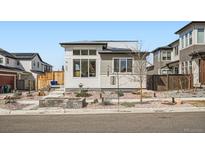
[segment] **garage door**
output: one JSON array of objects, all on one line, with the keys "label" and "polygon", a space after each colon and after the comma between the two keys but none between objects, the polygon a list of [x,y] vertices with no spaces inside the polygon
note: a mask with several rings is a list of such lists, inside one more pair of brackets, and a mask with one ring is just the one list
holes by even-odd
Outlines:
[{"label": "garage door", "polygon": [[12,90],[14,87],[14,76],[8,76],[0,75],[0,86],[5,85],[10,85]]}]

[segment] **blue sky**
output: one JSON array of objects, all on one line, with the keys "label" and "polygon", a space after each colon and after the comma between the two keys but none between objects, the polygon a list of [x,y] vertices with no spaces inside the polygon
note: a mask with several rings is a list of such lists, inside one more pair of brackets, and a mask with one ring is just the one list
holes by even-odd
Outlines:
[{"label": "blue sky", "polygon": [[141,40],[143,49],[150,51],[160,46],[167,45],[179,37],[173,33],[180,28],[188,23],[187,21],[180,22],[178,21],[165,21],[161,22],[157,21],[147,22],[143,22],[139,21],[135,22],[129,22],[125,21],[119,22],[96,22],[98,21],[90,22],[71,22],[73,21],[65,22],[22,22],[0,22],[0,47],[10,52],[37,52],[42,56],[43,60],[53,65],[55,70],[61,69],[64,59],[64,52],[63,48],[58,44],[61,42],[75,41],[84,40]]}]

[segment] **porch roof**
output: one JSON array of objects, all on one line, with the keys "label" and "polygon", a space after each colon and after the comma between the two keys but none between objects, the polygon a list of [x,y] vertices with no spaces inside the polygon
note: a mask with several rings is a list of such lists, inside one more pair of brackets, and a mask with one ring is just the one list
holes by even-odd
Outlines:
[{"label": "porch roof", "polygon": [[175,66],[179,64],[179,60],[175,60],[177,61],[172,61],[172,62],[165,64],[169,67]]},{"label": "porch roof", "polygon": [[205,58],[205,51],[199,51],[201,50],[197,51],[196,51],[188,55],[190,56],[194,59],[195,58]]},{"label": "porch roof", "polygon": [[21,73],[25,72],[27,72],[19,68],[10,67],[8,66],[0,65],[0,71],[14,72],[16,73],[17,72],[23,72]]}]

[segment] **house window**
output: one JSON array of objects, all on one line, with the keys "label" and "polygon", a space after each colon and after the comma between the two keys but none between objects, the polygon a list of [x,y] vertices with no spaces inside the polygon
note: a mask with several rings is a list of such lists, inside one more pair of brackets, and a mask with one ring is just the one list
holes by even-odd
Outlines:
[{"label": "house window", "polygon": [[189,45],[192,45],[192,31],[190,31],[189,34]]},{"label": "house window", "polygon": [[78,49],[74,49],[73,51],[73,55],[96,55],[96,50],[92,49],[88,50],[89,49],[81,49],[83,50]]},{"label": "house window", "polygon": [[9,64],[9,58],[6,58],[6,64]]},{"label": "house window", "polygon": [[88,77],[88,59],[81,59],[81,77]]},{"label": "house window", "polygon": [[126,72],[126,59],[121,59],[120,62],[120,72]]},{"label": "house window", "polygon": [[96,75],[96,60],[94,59],[74,59],[73,62],[73,77],[95,77]]},{"label": "house window", "polygon": [[132,59],[127,59],[127,72],[132,72]]},{"label": "house window", "polygon": [[3,62],[3,58],[0,58],[0,64],[4,63]]},{"label": "house window", "polygon": [[179,69],[180,68],[176,67],[174,69],[175,74],[179,74]]},{"label": "house window", "polygon": [[80,55],[80,50],[73,50],[73,55]]},{"label": "house window", "polygon": [[185,45],[187,48],[188,44],[188,34],[186,34],[185,37]]},{"label": "house window", "polygon": [[17,65],[20,65],[20,63],[18,59],[17,61]]},{"label": "house window", "polygon": [[114,72],[132,72],[132,59],[128,58],[115,58],[114,61]]},{"label": "house window", "polygon": [[34,60],[33,65],[35,68],[35,62]]},{"label": "house window", "polygon": [[88,50],[81,50],[81,55],[88,55]]},{"label": "house window", "polygon": [[162,54],[162,60],[171,60],[171,51],[163,51]]},{"label": "house window", "polygon": [[189,73],[192,74],[192,61],[189,61]]},{"label": "house window", "polygon": [[96,50],[89,50],[89,55],[96,55]]},{"label": "house window", "polygon": [[202,28],[198,29],[197,30],[197,43],[204,43],[204,29]]},{"label": "house window", "polygon": [[119,63],[119,59],[114,59],[114,72],[119,72],[119,65],[120,67]]},{"label": "house window", "polygon": [[89,77],[95,77],[96,75],[96,60],[89,60]]},{"label": "house window", "polygon": [[184,48],[184,36],[181,36],[181,47]]},{"label": "house window", "polygon": [[178,46],[176,46],[175,48],[174,46],[175,55],[178,55]]},{"label": "house window", "polygon": [[37,66],[39,69],[39,62],[37,62]]},{"label": "house window", "polygon": [[75,59],[74,61],[73,59],[73,76],[76,77],[80,77],[80,60],[79,59]]}]

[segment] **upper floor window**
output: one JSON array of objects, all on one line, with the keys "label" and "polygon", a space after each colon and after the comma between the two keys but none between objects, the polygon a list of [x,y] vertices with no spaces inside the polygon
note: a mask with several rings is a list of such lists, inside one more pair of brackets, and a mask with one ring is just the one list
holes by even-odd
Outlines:
[{"label": "upper floor window", "polygon": [[88,50],[89,49],[74,49],[73,51],[73,55],[96,55],[96,50],[92,49]]},{"label": "upper floor window", "polygon": [[176,55],[178,55],[178,46],[174,47],[175,56]]},{"label": "upper floor window", "polygon": [[6,64],[9,64],[9,58],[6,58]]},{"label": "upper floor window", "polygon": [[39,62],[37,62],[37,66],[39,69],[40,65]]},{"label": "upper floor window", "polygon": [[200,28],[198,29],[197,30],[197,43],[204,43],[204,28]]},{"label": "upper floor window", "polygon": [[184,48],[184,36],[181,36],[181,48]]},{"label": "upper floor window", "polygon": [[73,55],[80,55],[80,50],[73,50]]},{"label": "upper floor window", "polygon": [[35,65],[35,61],[33,61],[33,65],[35,68],[36,63]]},{"label": "upper floor window", "polygon": [[171,60],[171,51],[163,51],[162,54],[162,60]]},{"label": "upper floor window", "polygon": [[189,61],[189,73],[192,74],[192,61]]},{"label": "upper floor window", "polygon": [[17,61],[17,65],[20,65],[20,63],[18,59]]},{"label": "upper floor window", "polygon": [[88,55],[88,50],[81,50],[81,55]]},{"label": "upper floor window", "polygon": [[192,45],[192,31],[190,31],[189,34],[189,45]]},{"label": "upper floor window", "polygon": [[0,64],[4,63],[3,62],[3,58],[0,58]]},{"label": "upper floor window", "polygon": [[189,46],[188,45],[188,34],[189,33],[185,34],[185,47]]},{"label": "upper floor window", "polygon": [[114,72],[132,72],[132,59],[130,58],[115,58],[114,61]]}]

